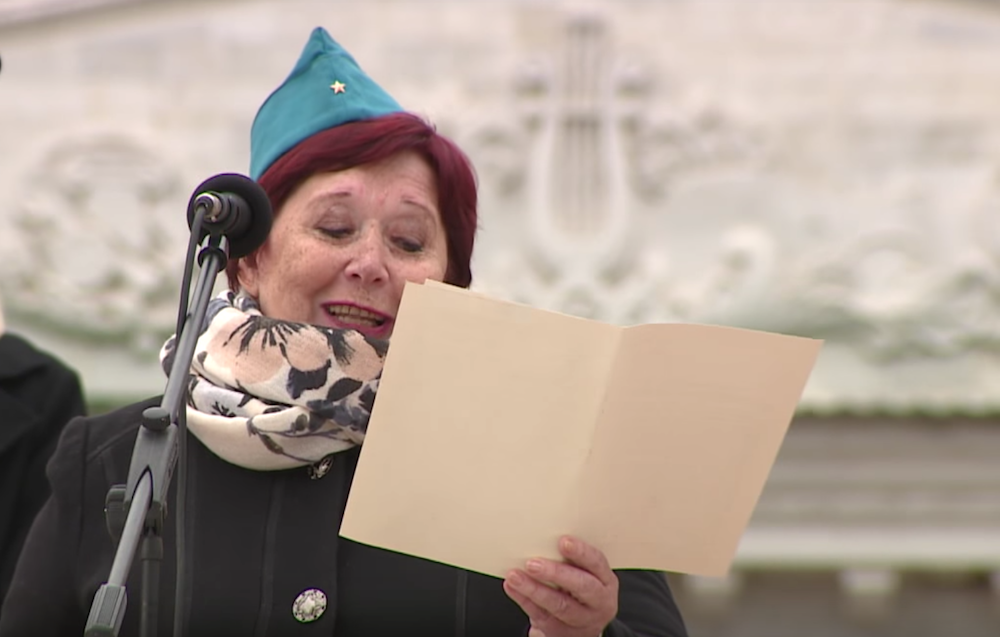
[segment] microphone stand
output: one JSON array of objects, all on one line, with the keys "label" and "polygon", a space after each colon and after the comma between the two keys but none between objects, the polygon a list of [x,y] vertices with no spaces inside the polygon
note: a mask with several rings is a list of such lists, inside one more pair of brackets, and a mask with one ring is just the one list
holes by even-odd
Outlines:
[{"label": "microphone stand", "polygon": [[[167,510],[167,497],[180,446],[177,421],[184,417],[189,371],[217,274],[224,268],[229,256],[229,242],[226,237],[208,234],[197,257],[201,267],[193,296],[193,309],[186,314],[182,328],[178,333],[176,347],[165,391],[160,406],[147,408],[142,415],[142,421],[133,449],[127,485],[115,485],[109,491],[106,501],[106,514],[109,531],[119,541],[107,583],[100,587],[95,595],[85,630],[85,637],[118,636],[127,606],[126,581],[141,541],[140,557],[142,564],[140,634],[144,637],[155,637],[158,625],[160,567],[164,552],[162,533]],[[183,603],[179,597],[174,604]]]}]

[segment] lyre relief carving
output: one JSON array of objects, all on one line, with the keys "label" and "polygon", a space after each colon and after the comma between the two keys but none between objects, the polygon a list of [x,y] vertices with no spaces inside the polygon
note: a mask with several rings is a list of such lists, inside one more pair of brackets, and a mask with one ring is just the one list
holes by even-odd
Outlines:
[{"label": "lyre relief carving", "polygon": [[642,77],[617,59],[608,41],[606,24],[598,17],[583,14],[568,21],[563,49],[546,63],[526,68],[519,81],[519,103],[524,129],[510,135],[523,140],[524,174],[507,182],[518,184],[524,205],[517,235],[524,243],[517,249],[500,246],[493,255],[486,286],[515,298],[573,314],[613,321],[642,320],[649,312],[650,287],[664,267],[657,255],[637,247],[637,228],[633,218],[635,202],[628,172],[629,133],[634,131],[635,100],[642,94]]}]

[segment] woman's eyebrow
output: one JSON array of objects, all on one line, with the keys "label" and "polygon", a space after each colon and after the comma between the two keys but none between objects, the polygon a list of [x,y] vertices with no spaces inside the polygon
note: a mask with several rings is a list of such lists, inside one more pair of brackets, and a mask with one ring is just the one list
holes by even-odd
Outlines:
[{"label": "woman's eyebrow", "polygon": [[414,208],[422,212],[433,219],[436,219],[438,215],[437,209],[423,201],[412,197],[404,197],[401,203],[406,206]]},{"label": "woman's eyebrow", "polygon": [[[325,191],[314,196],[307,204],[310,208],[321,209],[328,205],[352,199],[357,193],[349,187],[340,187],[333,190]],[[421,198],[403,195],[400,203],[408,210],[419,212],[421,217],[425,217],[435,224],[439,218],[439,213],[435,205]]]},{"label": "woman's eyebrow", "polygon": [[355,193],[349,188],[338,188],[337,190],[325,191],[313,197],[310,202],[312,204],[320,204],[332,201],[340,200],[352,197]]}]

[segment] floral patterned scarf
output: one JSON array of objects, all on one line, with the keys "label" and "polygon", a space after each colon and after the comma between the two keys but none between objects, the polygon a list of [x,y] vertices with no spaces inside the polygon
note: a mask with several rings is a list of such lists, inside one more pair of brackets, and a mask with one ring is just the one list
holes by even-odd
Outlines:
[{"label": "floral patterned scarf", "polygon": [[[331,462],[330,455],[363,443],[389,342],[365,337],[359,332],[272,319],[262,315],[255,300],[244,293],[225,292],[210,301],[203,331],[198,339],[190,371],[187,425],[192,434],[219,457],[231,463],[254,470],[277,470],[307,466],[319,478]],[[159,355],[164,371],[169,373],[176,348],[176,334],[166,341]]]}]

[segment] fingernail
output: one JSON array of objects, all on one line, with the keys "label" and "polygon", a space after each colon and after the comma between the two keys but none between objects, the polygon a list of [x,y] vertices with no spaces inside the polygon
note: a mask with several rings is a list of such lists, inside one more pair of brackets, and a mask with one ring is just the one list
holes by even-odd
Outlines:
[{"label": "fingernail", "polygon": [[541,573],[544,567],[543,563],[539,560],[535,559],[531,559],[527,561],[526,566],[527,570],[532,573]]},{"label": "fingernail", "polygon": [[577,549],[577,542],[570,538],[563,538],[563,547],[565,551],[570,552],[575,552]]},{"label": "fingernail", "polygon": [[513,586],[517,587],[521,586],[525,582],[524,578],[518,571],[513,571],[508,574],[507,579]]}]

